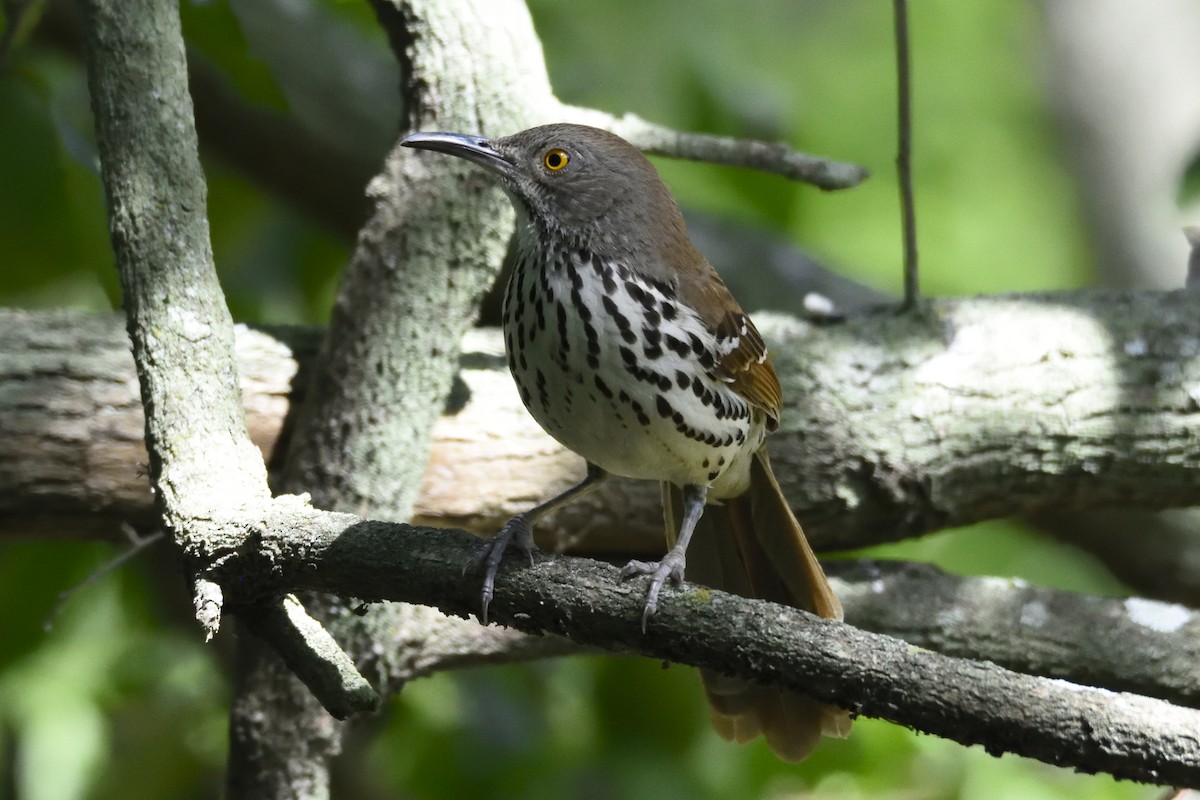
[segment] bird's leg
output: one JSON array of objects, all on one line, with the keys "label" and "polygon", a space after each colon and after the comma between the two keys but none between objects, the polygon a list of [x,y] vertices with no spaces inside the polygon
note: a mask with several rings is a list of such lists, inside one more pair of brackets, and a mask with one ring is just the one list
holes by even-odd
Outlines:
[{"label": "bird's leg", "polygon": [[660,590],[668,578],[676,585],[684,581],[685,555],[690,539],[703,512],[706,501],[707,487],[698,485],[685,485],[683,490],[684,514],[675,544],[662,560],[657,562],[631,561],[621,570],[622,579],[643,574],[652,575],[642,617],[642,628],[644,633],[648,618],[655,613]]},{"label": "bird's leg", "polygon": [[533,525],[545,514],[593,490],[609,477],[609,473],[589,462],[586,476],[581,482],[524,513],[512,517],[495,536],[483,544],[465,567],[464,573],[484,566],[484,578],[481,597],[481,609],[480,622],[486,626],[488,619],[488,609],[494,594],[494,585],[499,566],[507,548],[511,545],[528,556],[532,566],[532,553],[535,548],[532,532]]}]

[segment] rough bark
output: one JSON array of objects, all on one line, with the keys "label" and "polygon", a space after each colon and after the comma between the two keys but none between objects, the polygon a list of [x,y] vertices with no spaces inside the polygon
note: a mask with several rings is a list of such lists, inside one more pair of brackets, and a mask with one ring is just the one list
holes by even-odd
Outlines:
[{"label": "rough bark", "polygon": [[1026,585],[1022,581],[996,577],[973,578],[950,575],[930,565],[868,560],[825,562],[834,587],[845,608],[846,621],[861,628],[892,636],[946,655],[993,662],[1015,671],[1150,696],[1200,709],[1200,616],[1184,606],[1139,598],[1097,597]]},{"label": "rough bark", "polygon": [[[223,554],[208,547],[218,537],[217,530],[247,532],[272,512],[265,463],[247,434],[234,351],[234,327],[216,277],[208,234],[204,179],[200,165],[177,5],[169,0],[83,0],[89,82],[111,230],[145,419],[145,438],[156,512],[183,553],[196,595],[196,614],[210,639],[220,625],[220,585],[202,574]],[[377,694],[356,672],[352,662],[326,635],[322,647],[313,647],[320,625],[276,596],[252,609],[255,627],[280,649],[290,669],[318,691],[330,670],[347,677],[346,686],[330,706],[347,714],[378,704]]]},{"label": "rough bark", "polygon": [[194,535],[204,535],[195,521],[206,518],[233,518],[267,500],[266,471],[246,432],[233,349],[233,324],[213,268],[205,201],[206,189],[199,161],[177,8],[171,2],[83,0],[87,31],[88,77],[115,253],[144,408],[150,477],[164,521],[187,551]]},{"label": "rough bark", "polygon": [[[1071,293],[934,301],[923,319],[870,315],[835,325],[814,325],[773,315],[761,318],[763,332],[771,340],[789,404],[770,447],[786,491],[816,544],[824,549],[871,544],[992,518],[1055,508],[1116,506],[1154,508],[1194,505],[1200,500],[1200,455],[1192,434],[1200,420],[1200,320],[1184,293]],[[0,531],[30,531],[51,524],[73,531],[102,519],[145,519],[150,499],[135,470],[146,459],[136,440],[139,416],[130,363],[112,321],[4,311],[0,323],[0,506]],[[524,412],[504,367],[496,334],[476,331],[467,342],[456,389],[435,428],[433,453],[414,515],[422,523],[492,532],[509,516],[572,481],[581,471],[581,462],[549,439]],[[663,546],[654,487],[619,481],[611,491],[567,508],[543,529],[545,545],[595,553],[645,551]],[[292,377],[314,350],[311,331],[279,331],[279,338],[244,330],[239,340],[250,425],[260,446],[270,448],[277,437]]]},{"label": "rough bark", "polygon": [[[1177,287],[1191,280],[1188,231],[1200,211],[1200,198],[1186,192],[1188,164],[1194,161],[1200,136],[1200,96],[1188,90],[1200,79],[1200,52],[1192,45],[1200,33],[1200,7],[1186,0],[1165,0],[1137,9],[1119,0],[1092,2],[1041,2],[1047,48],[1046,73],[1049,104],[1058,119],[1063,159],[1080,188],[1077,194],[1100,283],[1109,287]],[[1178,511],[1162,514],[1128,511],[1116,516],[1107,513],[1049,514],[1037,518],[1046,532],[1089,551],[1139,592],[1200,605],[1200,511]],[[1140,58],[1146,42],[1154,42],[1155,59]],[[1124,535],[1131,528],[1140,532],[1136,538]]]},{"label": "rough bark", "polygon": [[[562,635],[582,644],[691,664],[800,691],[822,700],[968,744],[981,744],[991,753],[1012,752],[1088,772],[1102,771],[1142,782],[1195,785],[1200,781],[1200,712],[1149,698],[1023,675],[986,662],[955,659],[792,609],[688,585],[669,592],[644,634],[639,623],[645,581],[620,581],[616,567],[599,562],[539,553],[531,566],[522,560],[508,561],[500,573],[492,609],[498,622],[530,633]],[[348,514],[314,511],[297,502],[291,511],[281,502],[261,533],[260,544],[225,562],[229,602],[236,604],[296,587],[343,594],[347,587],[367,598],[431,603],[454,615],[470,615],[478,604],[477,585],[462,579],[462,566],[476,550],[475,538],[466,532],[366,521]],[[1191,612],[1180,610],[1186,617],[1181,625],[1196,625]],[[1131,619],[1146,621],[1140,610],[1128,609]]]},{"label": "rough bark", "polygon": [[[122,10],[97,1],[88,6],[92,78],[114,228],[147,418],[150,473],[158,488],[159,509],[184,548],[198,563],[222,554],[218,569],[228,569],[249,551],[268,559],[276,550],[272,532],[292,514],[312,511],[267,504],[263,470],[242,432],[228,318],[212,273],[203,220],[203,197],[182,70],[178,21],[165,5],[127,10],[140,19],[119,19]],[[450,386],[460,336],[493,267],[507,225],[488,212],[497,201],[495,190],[451,171],[447,185],[400,158],[374,187],[378,225],[365,231],[312,381],[315,388],[296,425],[288,485],[312,487],[322,504],[354,507],[387,517],[404,517],[413,501],[432,422]],[[850,461],[812,423],[819,419],[809,392],[799,413],[809,434],[801,458],[831,469],[834,506],[804,509],[827,531],[838,531],[839,514],[877,501],[882,520],[901,536],[994,507],[954,507],[968,470],[937,462],[935,452],[969,444],[943,432],[939,424],[967,410],[991,417],[1006,409],[1012,393],[996,392],[975,407],[961,398],[970,391],[948,379],[925,340],[954,342],[961,334],[936,320],[908,320],[883,332],[905,340],[899,358],[935,374],[932,410],[891,409],[892,416],[908,414],[932,429],[912,441],[892,442],[890,428],[851,442],[876,460]],[[443,12],[432,4],[401,3],[398,14],[418,24],[391,29],[408,59],[414,117],[436,123],[464,118],[479,125],[435,125],[454,128],[522,127],[537,119],[519,102],[491,109],[486,81],[519,88],[539,108],[562,110],[539,81],[540,55],[524,46],[534,38],[527,19],[504,9],[503,22],[515,22],[516,57],[490,61],[475,46],[494,37],[473,28],[485,13]],[[255,657],[246,685],[261,680],[231,723],[237,749],[229,786],[233,796],[322,795],[326,790],[325,760],[336,750],[337,733],[311,716],[312,703],[292,683],[281,695],[278,664]],[[1009,461],[984,459],[982,475],[1016,462],[1037,498],[1071,489],[1071,470],[1098,475],[1100,491],[1080,490],[1088,497],[1124,494],[1132,484],[1128,463],[1161,453],[1166,435],[1090,433],[1074,430],[1087,454],[1030,447]],[[842,378],[871,392],[894,388],[897,379],[885,357],[882,365],[803,360],[796,386]],[[1192,494],[1195,453],[1168,452],[1169,479],[1163,491],[1146,491],[1139,503]],[[245,601],[240,610],[278,634],[292,634],[303,664],[307,623],[288,614],[262,614]],[[1130,406],[1074,409],[1086,419],[1142,421],[1157,404],[1136,402]],[[463,83],[450,80],[456,48],[486,67]],[[1171,775],[1177,775],[1178,742],[1158,738],[1149,745]],[[1119,773],[1145,777],[1156,769],[1134,756],[1113,761]],[[1110,731],[1091,711],[1069,708],[1065,711],[1104,739]],[[219,585],[262,590],[269,604],[284,587],[268,579]],[[1021,747],[1059,747],[1062,734],[1046,728]],[[368,626],[349,626],[348,635],[361,634],[365,652],[380,641]],[[931,478],[910,463],[911,448],[936,465]],[[1142,358],[1147,336],[1126,341],[1125,354]],[[1117,737],[1100,743],[1099,751],[1143,746]],[[1084,747],[1079,766],[1095,770],[1097,751]],[[162,130],[182,131],[177,150],[163,144]],[[135,140],[146,128],[148,142],[104,144],[105,137]],[[1112,360],[1103,349],[1084,353],[1084,362]],[[1112,464],[1095,462],[1095,452],[1117,451]],[[1013,735],[1000,726],[996,746],[1006,746]],[[727,668],[742,675],[756,666],[730,662]],[[1070,401],[1080,387],[1053,385]],[[215,592],[201,591],[204,610],[215,604]],[[266,720],[289,733],[271,737]],[[235,493],[219,489],[221,479],[237,484]],[[298,723],[312,737],[291,737]],[[174,380],[190,366],[194,380]],[[1141,379],[1111,383],[1136,389]],[[305,745],[288,750],[292,738],[305,738]],[[129,119],[138,123],[134,132],[120,130]],[[893,705],[885,686],[881,709]],[[1004,434],[1020,427],[1004,418]],[[332,588],[301,581],[297,588]],[[863,475],[866,463],[881,467]]]}]

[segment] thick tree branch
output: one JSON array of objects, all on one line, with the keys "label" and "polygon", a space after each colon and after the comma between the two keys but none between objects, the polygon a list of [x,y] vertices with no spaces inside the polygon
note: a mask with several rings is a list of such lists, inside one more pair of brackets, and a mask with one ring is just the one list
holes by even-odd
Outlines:
[{"label": "thick tree branch", "polygon": [[[789,399],[782,430],[771,439],[773,458],[790,499],[819,548],[868,545],[989,518],[1060,508],[1190,506],[1200,502],[1200,453],[1191,434],[1200,422],[1200,323],[1185,294],[1088,292],[932,301],[927,316],[897,319],[891,313],[856,317],[838,325],[815,325],[773,316],[761,318]],[[112,320],[0,311],[0,453],[0,531],[95,524],[98,518],[145,520],[150,498],[135,469],[146,458],[137,440],[140,418],[128,355]],[[504,367],[497,335],[479,332],[468,341],[451,406],[436,425],[433,455],[416,508],[420,522],[491,533],[507,518],[574,479],[582,463],[547,437],[525,413]],[[617,481],[610,492],[569,507],[543,529],[546,546],[623,553],[662,547],[655,487]],[[279,331],[279,339],[248,331],[239,339],[251,429],[262,447],[271,448],[287,403],[290,380],[314,349],[312,334]]]},{"label": "thick tree branch", "polygon": [[[598,562],[540,553],[531,567],[510,561],[501,572],[493,609],[497,619],[522,631],[566,635],[575,642],[694,665],[786,687],[875,716],[964,743],[983,745],[990,752],[1013,752],[1086,772],[1102,771],[1142,782],[1196,785],[1200,780],[1200,712],[1152,699],[1018,674],[988,663],[955,659],[784,607],[690,586],[670,592],[645,635],[640,630],[641,581],[621,582],[615,567]],[[260,536],[263,544],[222,565],[231,580],[224,581],[230,602],[250,602],[294,587],[344,594],[347,589],[369,598],[429,603],[457,616],[472,613],[478,601],[476,584],[462,577],[462,566],[474,552],[477,541],[468,533],[365,521],[351,515],[312,511],[298,505],[270,520]]]},{"label": "thick tree branch", "polygon": [[[206,211],[204,178],[200,165],[177,5],[169,0],[83,0],[89,80],[111,230],[145,416],[145,436],[157,512],[196,573],[205,571],[214,553],[208,546],[215,530],[250,526],[268,511],[271,502],[264,461],[247,433],[234,350],[234,327],[213,267]],[[200,574],[193,580],[198,618],[210,637],[219,624],[215,587]],[[262,630],[274,630],[279,643],[295,639],[295,617],[275,613],[258,620]],[[345,707],[370,707],[378,700],[360,677]],[[296,670],[303,676],[321,675],[320,668]],[[343,656],[341,668],[354,671]],[[313,659],[313,649],[299,651]]]},{"label": "thick tree branch", "polygon": [[146,415],[146,436],[150,460],[150,474],[164,519],[186,551],[196,519],[242,514],[268,499],[265,468],[246,433],[233,352],[233,325],[213,268],[206,213],[204,181],[198,158],[177,7],[171,2],[82,0],[87,23],[88,72],[112,236]]},{"label": "thick tree branch", "polygon": [[[878,573],[859,566],[856,574],[843,574],[836,568],[849,619],[860,625],[903,636],[925,647],[994,660],[1018,669],[1070,677],[1191,702],[1197,697],[1195,675],[1188,676],[1189,638],[1194,642],[1195,619],[1181,609],[1144,607],[1019,587],[989,579],[959,579],[910,568],[896,572],[885,566]],[[14,368],[0,372],[0,401],[10,404],[0,416],[6,438],[0,451],[34,468],[43,449],[63,459],[81,453],[103,473],[112,455],[102,457],[79,445],[130,429],[125,447],[136,445],[137,403],[132,367],[117,325],[112,319],[4,312],[0,330],[30,334],[26,342],[39,341],[45,346],[0,347]],[[412,609],[403,625],[369,634],[384,642],[415,644],[399,662],[385,660],[371,668],[383,684],[395,685],[411,677],[451,666],[569,652],[578,646],[557,639],[512,638],[511,632],[474,626],[429,624],[442,617]],[[287,351],[279,340],[244,330],[239,350],[246,368],[247,399],[261,410],[250,415],[253,429],[262,429],[255,419],[280,416],[288,379],[266,379],[274,372],[288,375],[295,365],[279,366]],[[358,579],[379,560],[378,554],[362,550],[362,563],[347,568],[340,590],[355,595],[364,592]],[[264,553],[277,552],[284,560],[308,539],[304,526],[287,527],[292,544],[277,548],[277,537],[263,539]],[[489,375],[496,359],[468,343],[464,365]],[[1110,630],[1126,647],[1098,646],[1092,638]],[[38,423],[69,437],[56,446],[52,437],[37,436]],[[1108,657],[1107,663],[1079,659],[1089,649]],[[10,461],[0,473],[10,483],[16,475],[16,462]],[[459,578],[461,592],[474,596],[474,582]],[[117,459],[131,478],[137,477],[133,463]],[[467,428],[456,428],[442,434],[451,442]],[[468,373],[465,380],[479,392],[476,377]],[[1146,662],[1145,653],[1162,653],[1164,657]],[[88,351],[76,337],[81,334],[94,349]],[[89,409],[91,402],[108,409],[106,413]],[[298,553],[298,563],[307,563],[308,553]],[[249,585],[268,590],[256,577]],[[33,440],[47,442],[45,449],[32,446]],[[381,618],[376,608],[366,621]],[[1154,625],[1178,628],[1155,631]],[[388,655],[401,649],[387,646]]]}]

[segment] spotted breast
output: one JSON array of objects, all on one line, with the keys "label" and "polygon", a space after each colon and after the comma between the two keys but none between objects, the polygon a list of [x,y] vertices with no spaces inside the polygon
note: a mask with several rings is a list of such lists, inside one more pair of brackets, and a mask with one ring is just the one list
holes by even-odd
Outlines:
[{"label": "spotted breast", "polygon": [[719,339],[689,306],[679,303],[675,286],[638,275],[624,265],[605,260],[577,244],[563,242],[560,246],[523,250],[518,257],[505,294],[503,321],[509,365],[527,409],[545,430],[567,447],[607,471],[622,476],[710,486],[713,497],[734,496],[746,491],[749,460],[739,455],[756,451],[766,434],[765,420],[718,375],[717,366],[732,341]]}]

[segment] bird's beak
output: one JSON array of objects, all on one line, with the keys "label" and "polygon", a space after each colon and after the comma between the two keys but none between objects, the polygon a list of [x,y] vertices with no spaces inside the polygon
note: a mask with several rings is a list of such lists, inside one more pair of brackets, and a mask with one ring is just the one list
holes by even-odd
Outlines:
[{"label": "bird's beak", "polygon": [[492,172],[506,177],[512,174],[514,166],[495,146],[492,140],[479,136],[453,133],[431,132],[414,132],[405,137],[399,142],[402,146],[435,151],[445,153],[465,159],[479,165]]}]

